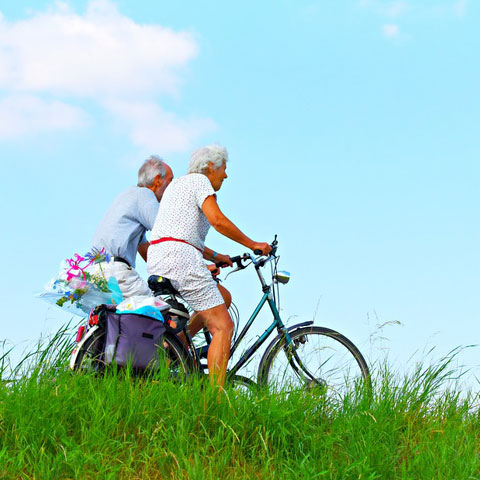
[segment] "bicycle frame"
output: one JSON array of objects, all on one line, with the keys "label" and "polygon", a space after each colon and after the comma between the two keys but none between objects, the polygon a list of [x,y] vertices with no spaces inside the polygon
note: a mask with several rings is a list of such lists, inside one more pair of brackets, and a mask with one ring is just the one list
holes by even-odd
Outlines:
[{"label": "bicycle frame", "polygon": [[[314,380],[313,376],[308,370],[298,356],[296,350],[289,333],[282,320],[276,304],[272,290],[273,283],[267,284],[260,269],[268,262],[278,257],[264,257],[256,258],[249,254],[245,254],[251,261],[254,265],[262,287],[263,295],[255,309],[232,346],[230,350],[229,360],[230,360],[251,327],[263,307],[268,304],[273,315],[273,321],[256,341],[243,353],[238,361],[232,367],[227,370],[227,377],[232,377],[241,369],[262,346],[276,328],[279,333],[285,337],[288,348],[287,355],[292,368],[301,376],[307,377],[307,380]],[[194,364],[200,365],[200,358],[194,346],[192,338],[185,327],[184,331],[191,354],[194,359]],[[210,343],[206,333],[207,344]]]},{"label": "bicycle frame", "polygon": [[265,292],[262,298],[231,348],[230,357],[231,358],[248,331],[261,310],[266,303],[268,303],[272,312],[274,319],[270,326],[263,333],[248,349],[240,358],[234,366],[228,371],[227,375],[233,375],[243,366],[248,362],[253,355],[264,343],[276,327],[278,331],[288,334],[279,314],[279,313],[270,291]]},{"label": "bicycle frame", "polygon": [[273,315],[273,321],[256,341],[249,347],[247,351],[243,353],[238,361],[227,372],[227,377],[235,375],[251,358],[256,352],[265,342],[274,330],[276,328],[279,334],[285,335],[288,345],[292,344],[290,336],[287,329],[283,323],[272,293],[272,284],[267,284],[261,272],[260,268],[264,266],[267,260],[263,261],[258,261],[250,255],[251,260],[254,265],[264,293],[257,306],[254,310],[252,314],[240,333],[230,350],[230,360],[249,330],[263,307],[268,303]]}]

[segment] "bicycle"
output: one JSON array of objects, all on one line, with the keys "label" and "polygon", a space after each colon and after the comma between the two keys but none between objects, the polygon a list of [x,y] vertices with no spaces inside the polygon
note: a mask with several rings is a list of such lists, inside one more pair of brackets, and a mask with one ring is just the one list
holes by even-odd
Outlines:
[{"label": "bicycle", "polygon": [[[274,320],[227,371],[227,381],[248,386],[254,385],[254,381],[237,373],[262,346],[276,329],[278,333],[266,348],[260,361],[257,374],[257,383],[281,391],[303,388],[309,389],[319,387],[328,392],[343,394],[355,384],[361,382],[369,386],[369,371],[366,361],[356,346],[343,335],[329,328],[313,325],[313,321],[301,322],[288,327],[283,323],[279,310],[279,285],[288,283],[290,276],[288,272],[276,270],[280,258],[277,254],[278,242],[275,235],[270,255],[264,257],[260,252],[248,253],[230,258],[236,266],[227,276],[253,265],[260,281],[263,294],[252,314],[238,336],[234,334],[230,354],[230,361],[263,307],[269,305]],[[173,377],[184,378],[195,372],[207,372],[206,359],[211,338],[208,330],[204,329],[205,345],[197,346],[187,330],[189,315],[187,308],[179,301],[179,296],[168,279],[152,275],[147,281],[155,296],[159,295],[172,306],[165,316],[166,333],[163,338],[163,344],[159,348]],[[99,327],[85,339],[71,363],[71,367],[75,370],[88,366],[97,369],[102,369],[102,329]],[[262,270],[268,263],[271,267],[271,283],[266,283]],[[183,331],[187,345],[176,336]]]}]

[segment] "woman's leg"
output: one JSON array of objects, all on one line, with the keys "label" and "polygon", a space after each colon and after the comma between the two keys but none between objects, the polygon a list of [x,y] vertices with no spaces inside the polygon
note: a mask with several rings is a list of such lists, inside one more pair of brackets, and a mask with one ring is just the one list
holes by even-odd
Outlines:
[{"label": "woman's leg", "polygon": [[223,386],[225,381],[227,365],[229,357],[231,341],[234,327],[226,306],[227,305],[223,304],[207,310],[196,312],[195,319],[195,323],[200,322],[207,327],[212,336],[212,340],[210,344],[207,357],[210,380],[212,385],[216,385]]}]

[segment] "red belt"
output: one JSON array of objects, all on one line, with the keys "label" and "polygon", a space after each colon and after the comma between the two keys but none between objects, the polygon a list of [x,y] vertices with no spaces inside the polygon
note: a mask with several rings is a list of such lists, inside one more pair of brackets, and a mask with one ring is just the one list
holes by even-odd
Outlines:
[{"label": "red belt", "polygon": [[156,244],[168,241],[172,241],[184,243],[189,245],[193,247],[203,254],[203,251],[199,248],[186,241],[181,239],[177,239],[172,237],[164,237],[154,240],[151,241],[150,244]]}]

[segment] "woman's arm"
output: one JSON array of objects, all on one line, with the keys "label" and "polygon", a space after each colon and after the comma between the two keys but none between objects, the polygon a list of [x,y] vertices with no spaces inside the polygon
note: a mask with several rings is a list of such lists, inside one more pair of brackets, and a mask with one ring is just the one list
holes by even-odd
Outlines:
[{"label": "woman's arm", "polygon": [[203,258],[206,260],[217,263],[222,265],[222,267],[232,267],[233,265],[232,261],[231,261],[229,256],[224,254],[215,252],[215,250],[211,250],[213,249],[207,247],[203,247]]},{"label": "woman's arm", "polygon": [[211,261],[217,264],[225,264],[225,266],[233,266],[233,263],[231,261],[229,256],[215,252],[215,251],[205,246],[203,252],[203,258],[208,261]]},{"label": "woman's arm", "polygon": [[210,224],[215,230],[236,242],[252,250],[256,249],[261,250],[264,254],[268,254],[271,250],[270,244],[263,242],[255,242],[248,237],[232,222],[223,214],[218,206],[215,196],[212,195],[206,198],[202,206],[202,210]]}]

